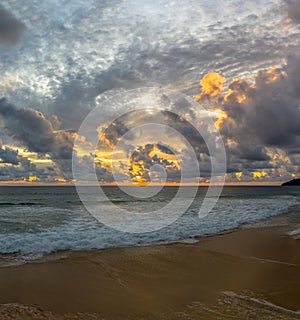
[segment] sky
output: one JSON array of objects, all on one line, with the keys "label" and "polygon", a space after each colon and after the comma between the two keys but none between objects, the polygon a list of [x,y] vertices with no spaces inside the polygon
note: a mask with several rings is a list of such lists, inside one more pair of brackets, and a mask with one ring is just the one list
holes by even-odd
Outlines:
[{"label": "sky", "polygon": [[[102,183],[114,182],[113,172],[123,183],[146,184],[150,181],[159,182],[166,173],[168,184],[177,183],[183,168],[192,182],[209,183],[211,171],[210,155],[203,139],[190,123],[201,124],[203,114],[199,110],[206,109],[223,139],[227,157],[226,178],[227,183],[279,183],[299,176],[300,160],[300,0],[159,0],[71,0],[30,1],[2,0],[0,7],[0,183],[70,183],[74,181],[72,170],[72,154],[84,169],[94,163],[98,180]],[[182,93],[194,102],[181,101],[166,112],[157,106],[166,102],[144,100],[140,103],[142,87],[155,87]],[[107,100],[96,129],[99,139],[95,152],[91,152],[88,138],[77,133],[82,123],[91,111],[104,105]],[[124,134],[145,122],[160,123],[161,119],[185,137],[195,154],[200,168],[200,177],[189,157],[186,143],[168,129],[132,132],[122,141]],[[137,90],[133,100],[141,105],[141,110],[125,114],[130,109],[124,101],[129,98],[128,90]],[[120,117],[105,126],[104,115],[111,112],[116,107]],[[153,105],[157,112],[144,112],[142,106]],[[119,103],[114,104],[114,95],[119,95]]]}]

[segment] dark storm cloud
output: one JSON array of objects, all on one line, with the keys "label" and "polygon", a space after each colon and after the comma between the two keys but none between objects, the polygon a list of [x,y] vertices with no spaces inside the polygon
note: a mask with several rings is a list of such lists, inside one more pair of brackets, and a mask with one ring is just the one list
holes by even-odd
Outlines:
[{"label": "dark storm cloud", "polygon": [[251,161],[260,161],[265,162],[264,167],[270,159],[267,153],[267,148],[279,148],[289,154],[294,152],[296,147],[299,151],[300,139],[300,96],[299,92],[300,84],[300,57],[294,57],[289,59],[286,65],[282,68],[259,72],[255,80],[255,84],[250,84],[243,80],[239,80],[232,82],[230,86],[231,92],[222,106],[223,110],[227,113],[228,118],[224,120],[221,132],[225,139],[237,143],[234,147],[228,147],[229,154],[234,157],[237,162],[239,158]]},{"label": "dark storm cloud", "polygon": [[47,182],[54,182],[55,180],[52,173],[48,170],[42,168],[38,168],[32,163],[27,159],[23,158],[22,159],[18,166],[6,166],[1,168],[0,173],[0,181],[30,181],[30,177],[33,176],[38,178],[38,181]]},{"label": "dark storm cloud", "polygon": [[287,3],[288,14],[292,21],[296,23],[300,23],[300,0],[288,0]]},{"label": "dark storm cloud", "polygon": [[33,109],[25,108],[18,109],[15,105],[11,104],[5,99],[0,99],[0,115],[2,118],[4,123],[5,133],[10,137],[24,145],[30,151],[40,153],[49,153],[54,160],[70,159],[72,155],[73,144],[72,139],[72,133],[61,131],[55,131],[50,121],[45,118],[43,114]]},{"label": "dark storm cloud", "polygon": [[[53,174],[55,170],[54,168],[49,169],[47,168],[37,168],[37,166],[28,159],[20,155],[18,151],[2,145],[2,141],[0,139],[0,164],[6,164],[1,166],[0,175],[0,181],[21,180],[29,180],[29,176],[34,176],[38,177],[40,181],[53,181]],[[10,166],[5,166],[8,164]]]},{"label": "dark storm cloud", "polygon": [[170,147],[162,145],[158,143],[157,146],[158,149],[162,152],[166,154],[173,155],[175,155],[174,151]]},{"label": "dark storm cloud", "polygon": [[9,181],[16,180],[14,181],[26,180],[28,181],[30,176],[37,176],[41,179],[45,180],[49,179],[49,174],[46,170],[37,168],[35,164],[33,164],[30,160],[19,155],[17,151],[13,150],[8,147],[4,147],[6,148],[1,148],[0,153],[0,157],[1,161],[0,162],[6,164],[12,164],[8,166],[1,166],[0,175],[0,181]]},{"label": "dark storm cloud", "polygon": [[12,164],[13,165],[18,165],[19,163],[18,151],[16,151],[8,147],[3,147],[2,145],[2,141],[0,141],[0,163]]},{"label": "dark storm cloud", "polygon": [[82,122],[89,112],[95,105],[94,100],[98,93],[97,89],[92,86],[87,88],[85,82],[86,81],[74,80],[64,84],[61,90],[61,94],[57,97],[48,109],[49,109],[50,114],[55,114],[61,119],[63,128],[71,128],[77,130],[80,126]]},{"label": "dark storm cloud", "polygon": [[[194,149],[196,154],[204,153],[209,154],[208,149],[204,140],[196,128],[183,117],[173,112],[167,111],[158,111],[149,113],[145,110],[138,110],[125,114],[116,120],[100,135],[103,142],[109,147],[113,148],[117,143],[127,132],[136,127],[146,125],[150,123],[160,124],[165,125],[175,130],[183,136],[190,144]],[[186,113],[192,112],[191,105],[185,109]],[[134,138],[132,134],[128,134],[127,138],[132,139]],[[177,110],[178,106],[177,104],[174,109]],[[169,132],[172,136],[172,131]],[[168,153],[172,152],[170,149]]]},{"label": "dark storm cloud", "polygon": [[0,4],[0,42],[2,42],[8,44],[15,44],[19,39],[22,33],[25,28],[25,25],[16,18],[13,14],[6,10],[4,6]]},{"label": "dark storm cloud", "polygon": [[[198,158],[201,153],[209,154],[209,152],[207,146],[205,142],[205,137],[201,136],[201,135],[197,129],[183,117],[180,116],[175,113],[166,111],[163,111],[162,114],[164,117],[166,122],[170,127],[174,129],[184,137],[190,144],[194,150]],[[205,124],[202,125],[205,126]]]},{"label": "dark storm cloud", "polygon": [[[130,129],[131,128],[127,127],[126,120],[127,116],[125,116],[125,120],[123,117],[117,119],[109,125],[109,126],[104,132],[100,134],[100,140],[102,140],[107,146],[112,148],[116,146],[116,145],[123,135],[125,135]],[[128,136],[129,136],[130,139],[130,133]]]}]

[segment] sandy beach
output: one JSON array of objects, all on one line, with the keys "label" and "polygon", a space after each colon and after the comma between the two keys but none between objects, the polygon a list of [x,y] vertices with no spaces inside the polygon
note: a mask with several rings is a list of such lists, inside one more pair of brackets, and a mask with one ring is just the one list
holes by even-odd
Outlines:
[{"label": "sandy beach", "polygon": [[13,266],[0,269],[0,319],[30,320],[35,319],[300,319],[300,253],[300,241],[286,234],[288,229],[282,227],[241,229],[230,233],[199,239],[197,243],[181,243],[166,245],[103,250],[99,251],[65,253],[57,260],[53,255],[40,261],[18,266]]}]

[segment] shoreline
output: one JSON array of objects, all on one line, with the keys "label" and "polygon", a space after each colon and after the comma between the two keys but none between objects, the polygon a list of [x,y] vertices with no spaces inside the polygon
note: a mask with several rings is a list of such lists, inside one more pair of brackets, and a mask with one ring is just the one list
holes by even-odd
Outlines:
[{"label": "shoreline", "polygon": [[[215,233],[199,236],[184,238],[172,241],[166,241],[150,243],[145,243],[133,245],[128,245],[112,247],[98,248],[93,248],[86,250],[60,250],[53,252],[38,252],[22,253],[18,252],[10,253],[4,253],[0,254],[0,260],[1,262],[1,257],[4,261],[2,266],[0,262],[0,270],[3,268],[17,267],[22,266],[28,264],[36,264],[45,263],[51,261],[55,261],[67,258],[74,254],[90,254],[99,253],[107,251],[128,250],[136,248],[142,248],[179,245],[193,245],[197,244],[203,240],[211,238],[215,238],[237,232],[250,229],[261,229],[280,228],[281,230],[285,229],[287,235],[293,231],[287,226],[252,226],[250,225],[245,227],[238,227],[228,230],[221,231],[217,233]],[[24,259],[17,263],[8,264],[9,259],[12,261],[19,258]]]},{"label": "shoreline", "polygon": [[[300,278],[300,241],[285,233],[292,228],[282,227],[262,227],[226,231],[220,234],[197,238],[197,243],[178,243],[84,251],[65,252],[65,256],[60,259],[54,258],[63,252],[50,255],[38,261],[29,262],[23,265],[0,268],[0,319],[49,319],[151,319],[182,319],[177,317],[182,312],[188,315],[198,313],[197,319],[224,319],[213,316],[216,312],[225,315],[224,320],[239,314],[245,309],[254,309],[263,320],[268,312],[273,312],[277,319],[300,319]],[[248,305],[241,308],[237,306],[231,312],[222,309],[230,299],[230,306],[237,303]]]},{"label": "shoreline", "polygon": [[[99,253],[107,251],[122,250],[128,250],[136,248],[142,248],[166,246],[181,245],[179,244],[188,245],[194,245],[204,240],[232,234],[233,233],[251,230],[279,229],[286,234],[283,235],[292,237],[298,241],[299,234],[293,235],[293,231],[300,230],[300,225],[298,229],[291,228],[290,224],[279,225],[275,224],[261,226],[260,223],[286,215],[288,213],[280,213],[282,214],[270,217],[263,220],[260,220],[252,224],[236,227],[232,229],[222,231],[215,233],[207,234],[170,241],[165,241],[150,243],[145,243],[112,247],[97,248],[93,248],[86,250],[60,250],[53,252],[40,252],[22,253],[18,252],[10,253],[0,254],[0,258],[11,258],[12,260],[16,258],[22,258],[35,256],[38,258],[32,259],[26,259],[19,263],[4,265],[2,266],[0,261],[0,269],[21,266],[28,264],[43,263],[68,258],[70,255],[83,253],[88,254]],[[290,207],[289,210],[296,210],[300,212],[300,205],[297,204]]]}]

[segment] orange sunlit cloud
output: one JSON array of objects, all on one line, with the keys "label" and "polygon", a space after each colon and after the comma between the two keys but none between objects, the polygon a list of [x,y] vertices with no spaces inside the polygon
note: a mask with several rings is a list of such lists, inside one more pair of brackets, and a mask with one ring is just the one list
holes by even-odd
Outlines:
[{"label": "orange sunlit cloud", "polygon": [[[226,82],[226,78],[222,76],[217,72],[212,72],[205,75],[200,82],[201,88],[201,93],[195,96],[195,100],[199,101],[206,97],[218,97],[218,103],[216,107],[219,117],[215,123],[218,130],[220,130],[226,120],[230,121],[231,120],[226,112],[219,107],[224,103],[237,103],[242,104],[247,100],[248,96],[247,90],[255,87],[255,85],[250,83],[245,79],[236,78],[232,79],[228,87],[227,93],[225,90],[224,85]],[[259,71],[263,75],[266,82],[274,82],[283,77],[287,75],[284,72],[275,67],[269,68],[271,69]]]},{"label": "orange sunlit cloud", "polygon": [[[251,83],[248,79],[236,78],[232,79],[228,86],[228,90],[224,86],[226,79],[216,72],[206,74],[200,82],[201,86],[201,93],[195,97],[195,101],[199,101],[206,97],[215,97],[215,99],[210,101],[216,104],[213,106],[210,102],[209,109],[213,108],[217,118],[215,125],[219,131],[226,125],[233,127],[237,125],[234,119],[225,112],[226,108],[232,104],[236,105],[240,104],[242,108],[246,108],[249,104],[251,105],[253,89],[254,90],[262,84],[259,82]],[[280,84],[280,80],[288,76],[281,68],[275,66],[265,70],[258,71],[258,79],[264,83],[274,83],[275,85]],[[277,150],[272,149],[268,150],[270,158],[274,161],[280,161],[287,162],[288,160],[286,155],[282,152],[281,153]],[[265,180],[269,178],[269,174],[264,170],[256,170],[250,174],[254,181]],[[246,175],[241,172],[237,172],[233,175],[240,183]],[[227,143],[232,146],[236,142],[228,139]]]},{"label": "orange sunlit cloud", "polygon": [[205,97],[215,97],[219,95],[224,92],[224,85],[226,82],[226,78],[220,75],[220,74],[216,72],[212,72],[205,75],[200,82],[201,88],[201,93],[196,96],[195,99],[197,102]]},{"label": "orange sunlit cloud", "polygon": [[267,172],[263,171],[259,171],[251,173],[253,174],[253,178],[256,179],[260,179],[267,176]]},{"label": "orange sunlit cloud", "polygon": [[223,124],[224,120],[228,118],[228,117],[227,113],[221,110],[218,110],[220,118],[219,116],[219,118],[215,123],[215,125],[219,131],[221,129]]},{"label": "orange sunlit cloud", "polygon": [[273,68],[270,68],[267,72],[268,77],[269,75],[268,82],[273,82],[279,79],[282,75],[286,76],[286,74],[284,72],[280,71],[278,71],[276,67],[271,67]]},{"label": "orange sunlit cloud", "polygon": [[295,29],[295,27],[293,26],[285,26],[284,29],[284,31],[294,31]]},{"label": "orange sunlit cloud", "polygon": [[230,100],[233,100],[239,103],[243,103],[246,99],[247,98],[245,94],[240,90],[240,86],[247,85],[249,85],[246,80],[237,78],[234,78],[231,82],[227,93],[224,98],[225,103],[226,102],[230,102]]},{"label": "orange sunlit cloud", "polygon": [[242,178],[243,174],[242,172],[236,172],[236,174],[235,174],[237,179],[240,180]]}]

